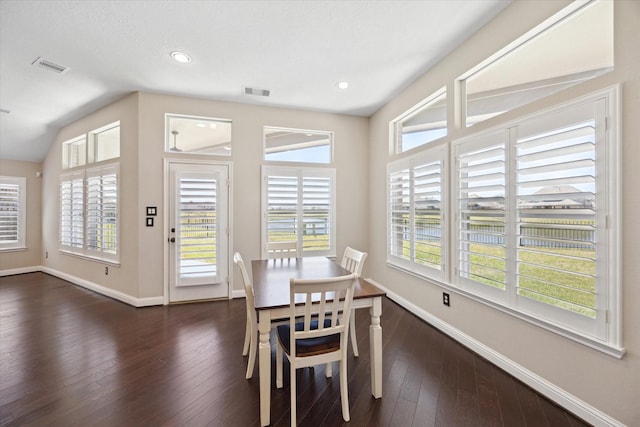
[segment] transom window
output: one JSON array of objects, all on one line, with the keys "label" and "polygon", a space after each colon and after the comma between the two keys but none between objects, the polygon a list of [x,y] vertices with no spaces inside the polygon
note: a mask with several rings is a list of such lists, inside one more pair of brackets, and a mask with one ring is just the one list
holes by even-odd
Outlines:
[{"label": "transom window", "polygon": [[461,77],[460,81],[463,97],[463,122],[467,127],[600,75],[613,69],[613,1],[595,0],[587,3],[575,2],[549,20],[514,42]]},{"label": "transom window", "polygon": [[333,140],[333,133],[320,131],[293,129],[270,127],[264,127],[264,160],[271,161],[332,164]]},{"label": "transom window", "polygon": [[231,156],[232,152],[232,124],[231,120],[191,116],[184,116],[172,114],[167,114],[165,120],[166,125],[165,146],[165,152],[173,154],[193,154],[223,156]]},{"label": "transom window", "polygon": [[447,103],[446,88],[443,88],[428,97],[420,103],[394,120],[390,123],[394,144],[394,153],[401,153],[424,145],[441,138],[447,136]]},{"label": "transom window", "polygon": [[62,161],[63,169],[70,169],[121,157],[120,156],[120,122],[116,122],[62,143]]}]

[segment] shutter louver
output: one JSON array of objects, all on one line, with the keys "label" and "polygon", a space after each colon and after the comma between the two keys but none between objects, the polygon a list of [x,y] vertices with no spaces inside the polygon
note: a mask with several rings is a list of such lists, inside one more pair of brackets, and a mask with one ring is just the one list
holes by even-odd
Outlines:
[{"label": "shutter louver", "polygon": [[3,182],[0,188],[0,243],[5,244],[18,243],[22,227],[20,211],[20,185],[7,183]]},{"label": "shutter louver", "polygon": [[71,248],[83,248],[84,230],[84,178],[70,177],[62,180],[60,189],[61,193],[60,198],[61,205],[60,222],[60,241],[61,245]]},{"label": "shutter louver", "polygon": [[390,255],[409,261],[411,248],[410,243],[410,215],[411,203],[410,180],[410,173],[409,168],[389,173],[390,222]]},{"label": "shutter louver", "polygon": [[442,255],[441,232],[442,223],[441,210],[442,176],[442,167],[441,160],[413,167],[413,214],[415,250],[414,261],[419,264],[425,265],[440,270],[442,269]]},{"label": "shutter louver", "polygon": [[518,295],[595,318],[595,253],[596,249],[595,234],[595,190],[596,186],[595,169],[595,124],[592,120],[567,127],[562,127],[540,135],[522,136],[516,141],[517,165],[518,257],[517,290]]},{"label": "shutter louver", "polygon": [[296,176],[268,176],[267,181],[267,242],[288,241],[297,241],[298,207],[298,180]]},{"label": "shutter louver", "polygon": [[331,198],[331,182],[329,177],[302,177],[302,184],[303,238],[303,251],[309,251],[330,250]]},{"label": "shutter louver", "polygon": [[495,143],[463,152],[458,157],[458,194],[459,274],[462,278],[503,290],[506,282],[505,221],[505,192],[506,188],[505,151],[505,143]]}]

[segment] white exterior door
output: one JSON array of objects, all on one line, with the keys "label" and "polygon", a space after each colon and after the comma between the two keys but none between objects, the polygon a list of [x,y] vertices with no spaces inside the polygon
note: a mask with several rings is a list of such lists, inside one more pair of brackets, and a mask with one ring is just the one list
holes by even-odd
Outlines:
[{"label": "white exterior door", "polygon": [[224,165],[180,163],[169,163],[169,170],[169,273],[168,302],[176,302],[229,297],[228,253],[228,186],[229,168]]}]

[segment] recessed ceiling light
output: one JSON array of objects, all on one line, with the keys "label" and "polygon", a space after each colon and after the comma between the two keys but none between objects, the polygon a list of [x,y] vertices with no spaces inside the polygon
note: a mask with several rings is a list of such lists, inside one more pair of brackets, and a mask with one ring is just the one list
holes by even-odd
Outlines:
[{"label": "recessed ceiling light", "polygon": [[349,82],[345,81],[341,81],[336,84],[338,88],[343,89],[347,89],[349,85]]},{"label": "recessed ceiling light", "polygon": [[188,54],[182,52],[176,51],[175,51],[170,54],[172,58],[176,61],[180,63],[190,63],[192,59],[191,58]]}]

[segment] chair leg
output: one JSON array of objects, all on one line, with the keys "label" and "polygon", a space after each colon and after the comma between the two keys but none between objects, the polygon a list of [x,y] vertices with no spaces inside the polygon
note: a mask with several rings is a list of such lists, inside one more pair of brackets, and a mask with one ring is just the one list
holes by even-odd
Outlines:
[{"label": "chair leg", "polygon": [[325,374],[326,378],[331,378],[332,376],[332,362],[330,362],[326,364]]},{"label": "chair leg", "polygon": [[245,356],[248,354],[249,347],[250,341],[251,329],[252,329],[250,324],[251,320],[248,314],[247,315],[246,327],[245,332],[245,338],[244,342],[242,355]]},{"label": "chair leg", "polygon": [[290,385],[291,395],[290,400],[291,400],[290,404],[291,408],[290,410],[291,414],[291,427],[297,426],[296,403],[296,381],[297,383],[296,374],[296,369],[293,363],[290,363],[291,367],[290,368]]},{"label": "chair leg", "polygon": [[356,331],[355,318],[355,310],[352,310],[350,320],[350,338],[352,345],[354,357],[358,357],[359,353],[357,343]]},{"label": "chair leg", "polygon": [[279,342],[277,342],[276,347],[276,388],[283,388],[283,351],[281,346]]},{"label": "chair leg", "polygon": [[346,353],[340,362],[340,373],[339,371],[341,398],[343,419],[346,423],[350,421],[349,405],[348,396],[348,385],[347,364]]},{"label": "chair leg", "polygon": [[257,348],[257,331],[253,331],[250,333],[250,337],[249,356],[247,370],[246,375],[246,379],[251,379],[254,369],[255,362],[256,358]]}]

